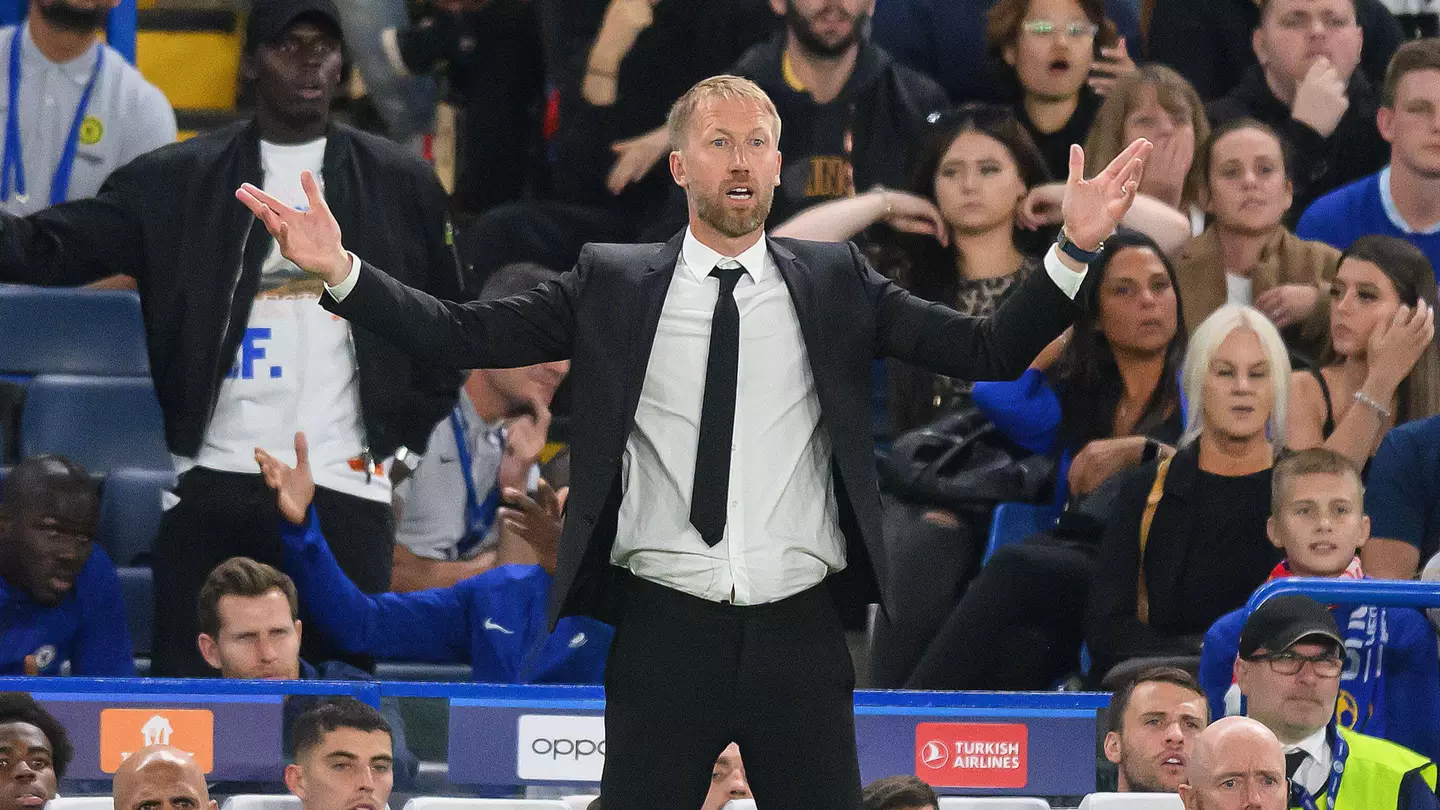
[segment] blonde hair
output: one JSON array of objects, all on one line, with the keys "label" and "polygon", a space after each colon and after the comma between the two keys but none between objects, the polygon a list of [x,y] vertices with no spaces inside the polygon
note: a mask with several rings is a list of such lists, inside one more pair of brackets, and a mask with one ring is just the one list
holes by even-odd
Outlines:
[{"label": "blonde hair", "polygon": [[[1124,140],[1125,120],[1138,102],[1140,88],[1154,86],[1158,103],[1171,116],[1184,107],[1189,107],[1189,123],[1194,130],[1196,151],[1208,141],[1210,128],[1204,105],[1193,86],[1182,76],[1164,65],[1152,63],[1142,66],[1135,72],[1117,81],[1097,113],[1084,146],[1086,161],[1086,176],[1095,176],[1129,145]],[[1198,201],[1204,178],[1204,167],[1197,154],[1192,154],[1191,164],[1182,190],[1181,205],[1185,207]]]},{"label": "blonde hair", "polygon": [[751,80],[734,75],[724,74],[703,79],[688,90],[670,107],[666,123],[669,145],[672,150],[679,150],[685,142],[690,121],[695,111],[702,103],[715,100],[744,100],[755,104],[772,119],[775,140],[778,145],[781,132],[781,121],[776,107],[766,92]]},{"label": "blonde hair", "polygon": [[1228,304],[1216,310],[1199,325],[1190,339],[1182,376],[1183,389],[1187,400],[1186,428],[1181,444],[1188,445],[1197,440],[1204,427],[1204,387],[1213,355],[1228,336],[1237,330],[1249,330],[1257,335],[1269,365],[1272,390],[1271,412],[1267,421],[1269,439],[1274,455],[1278,456],[1285,447],[1289,383],[1291,366],[1287,349],[1277,329],[1264,314],[1250,306]]}]

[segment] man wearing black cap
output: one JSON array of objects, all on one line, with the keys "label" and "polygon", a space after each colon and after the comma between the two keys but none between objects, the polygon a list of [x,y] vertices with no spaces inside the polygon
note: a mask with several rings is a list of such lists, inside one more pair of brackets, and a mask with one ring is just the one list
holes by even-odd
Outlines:
[{"label": "man wearing black cap", "polygon": [[1241,633],[1235,678],[1245,699],[1247,714],[1272,730],[1284,746],[1291,793],[1290,807],[1305,810],[1359,810],[1440,808],[1435,792],[1436,764],[1399,745],[1342,728],[1334,720],[1341,675],[1348,663],[1343,639],[1329,610],[1307,596],[1289,595],[1270,598],[1249,616]]},{"label": "man wearing black cap", "polygon": [[[254,447],[290,448],[296,431],[307,432],[318,487],[316,503],[341,568],[366,592],[383,591],[389,584],[392,536],[390,501],[391,478],[413,467],[435,423],[453,407],[461,375],[412,361],[368,332],[332,317],[314,305],[323,288],[279,254],[273,239],[232,195],[239,183],[251,182],[295,203],[306,199],[297,184],[302,170],[316,173],[335,216],[360,240],[356,253],[406,275],[407,281],[445,299],[461,296],[462,282],[446,217],[444,193],[430,168],[389,142],[331,122],[328,106],[341,80],[342,43],[337,14],[330,0],[256,0],[248,21],[242,74],[255,90],[253,119],[149,154],[115,172],[97,198],[60,205],[24,219],[0,216],[0,282],[72,286],[121,272],[137,279],[148,333],[151,367],[179,480],[178,504],[166,511],[154,553],[156,595],[154,672],[170,676],[207,672],[194,646],[196,596],[211,567],[234,555],[281,565],[276,512],[253,460]],[[307,636],[307,658],[329,658],[318,636]]]}]

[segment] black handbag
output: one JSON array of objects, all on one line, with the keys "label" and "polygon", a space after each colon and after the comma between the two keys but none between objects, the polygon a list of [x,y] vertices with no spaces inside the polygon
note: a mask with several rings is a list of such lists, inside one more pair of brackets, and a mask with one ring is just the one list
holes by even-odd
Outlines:
[{"label": "black handbag", "polygon": [[1033,454],[1011,441],[977,407],[969,406],[948,414],[925,426],[905,433],[896,439],[880,466],[881,484],[887,491],[912,502],[965,510],[986,509],[1004,501],[1044,502],[1052,491],[1056,462],[1046,455]]}]

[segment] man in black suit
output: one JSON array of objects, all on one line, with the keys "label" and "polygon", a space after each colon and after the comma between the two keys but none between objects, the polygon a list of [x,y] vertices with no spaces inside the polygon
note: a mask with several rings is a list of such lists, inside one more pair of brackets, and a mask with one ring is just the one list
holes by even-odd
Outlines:
[{"label": "man in black suit", "polygon": [[852,712],[853,670],[826,580],[845,569],[871,584],[884,583],[880,511],[869,428],[871,358],[886,354],[944,374],[970,379],[1014,377],[1072,321],[1085,263],[1130,205],[1150,144],[1138,140],[1092,182],[1082,180],[1083,154],[1075,147],[1064,206],[1067,238],[990,320],[973,319],[911,296],[871,270],[852,245],[766,239],[762,229],[780,171],[780,122],[767,96],[748,80],[725,75],[701,81],[670,112],[671,173],[689,197],[689,228],[663,245],[588,245],[574,270],[527,293],[488,303],[451,304],[410,289],[346,252],[320,192],[309,178],[310,212],[298,212],[249,185],[236,193],[268,226],[292,261],[326,279],[330,310],[378,332],[412,355],[462,368],[525,365],[570,358],[574,387],[573,470],[551,615],[590,614],[618,625],[606,673],[607,760],[601,787],[607,809],[674,810],[702,804],[710,765],[731,740],[745,751],[751,788],[764,808],[854,810],[862,804]]}]

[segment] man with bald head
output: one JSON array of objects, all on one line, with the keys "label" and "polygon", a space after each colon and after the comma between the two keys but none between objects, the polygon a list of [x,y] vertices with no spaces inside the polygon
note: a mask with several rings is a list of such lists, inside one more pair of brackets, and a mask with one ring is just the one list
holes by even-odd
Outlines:
[{"label": "man with bald head", "polygon": [[122,594],[113,563],[93,542],[99,514],[99,489],[81,467],[58,455],[38,455],[22,461],[8,476],[0,502],[0,614],[6,617],[0,628],[0,675],[60,675],[67,664],[70,675],[132,677],[134,668]]},{"label": "man with bald head", "polygon": [[1285,774],[1285,760],[1281,744],[1273,732],[1257,721],[1243,717],[1227,717],[1217,721],[1195,736],[1185,779],[1179,786],[1179,793],[1187,810],[1286,810],[1289,796]]},{"label": "man with bald head", "polygon": [[112,792],[115,810],[215,810],[218,804],[210,798],[204,774],[191,755],[174,747],[159,745],[144,748],[128,757],[119,767],[114,776]]}]

